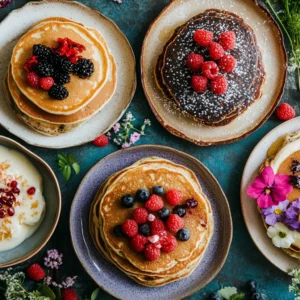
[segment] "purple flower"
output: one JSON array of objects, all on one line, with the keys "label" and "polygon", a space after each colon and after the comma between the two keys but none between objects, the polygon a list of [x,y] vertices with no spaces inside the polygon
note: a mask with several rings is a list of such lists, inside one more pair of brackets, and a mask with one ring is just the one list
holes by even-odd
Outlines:
[{"label": "purple flower", "polygon": [[278,205],[262,209],[262,215],[264,216],[266,224],[273,226],[274,225],[278,222],[282,222],[283,219],[285,215],[285,211],[290,202],[287,200],[284,201],[279,203]]},{"label": "purple flower", "polygon": [[140,138],[141,134],[137,133],[139,132],[135,132],[131,134],[130,137],[130,143],[133,144],[137,142]]},{"label": "purple flower", "polygon": [[114,133],[120,132],[119,131],[121,126],[120,123],[116,123],[113,127],[113,129]]},{"label": "purple flower", "polygon": [[76,280],[77,276],[73,277],[67,277],[62,283],[63,288],[68,288],[72,287],[75,283],[75,278]]},{"label": "purple flower", "polygon": [[59,269],[59,266],[62,265],[63,262],[62,261],[63,254],[61,254],[55,249],[51,250],[48,250],[47,253],[47,257],[44,258],[44,264],[47,268],[54,269]]},{"label": "purple flower", "polygon": [[285,215],[284,224],[288,226],[291,230],[295,230],[300,231],[300,199],[296,199],[298,200],[293,201],[287,209]]},{"label": "purple flower", "polygon": [[260,175],[256,177],[254,181],[247,189],[247,194],[251,197],[257,199],[257,203],[260,208],[266,208],[274,205],[278,205],[282,201],[286,200],[287,196],[294,188],[289,184],[290,178],[288,175],[278,174],[274,174],[273,168],[269,166],[264,169]]},{"label": "purple flower", "polygon": [[50,276],[46,276],[44,279],[44,284],[48,286],[50,286],[52,283],[52,278]]}]

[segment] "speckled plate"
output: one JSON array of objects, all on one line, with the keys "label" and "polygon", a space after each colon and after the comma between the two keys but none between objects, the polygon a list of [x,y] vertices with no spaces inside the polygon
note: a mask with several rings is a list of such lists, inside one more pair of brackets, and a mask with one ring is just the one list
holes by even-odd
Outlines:
[{"label": "speckled plate", "polygon": [[[270,14],[260,5],[254,0],[208,0],[172,0],[151,25],[146,35],[143,45],[141,60],[142,80],[144,91],[152,110],[160,123],[171,133],[196,144],[202,146],[221,144],[225,144],[243,139],[257,129],[267,120],[274,110],[282,95],[286,77],[286,67],[287,57],[283,42],[282,34],[278,26]],[[266,73],[266,80],[263,86],[261,99],[252,104],[246,111],[229,124],[225,126],[215,127],[206,126],[188,117],[176,108],[170,100],[166,99],[156,85],[153,74],[156,61],[164,46],[174,29],[183,24],[196,15],[210,8],[225,9],[234,13],[243,18],[248,25],[254,30],[257,39],[258,45],[262,53],[263,63]]]},{"label": "speckled plate", "polygon": [[300,117],[295,118],[282,124],[271,131],[258,143],[250,155],[247,162],[243,173],[240,193],[241,197],[241,203],[243,215],[247,228],[253,241],[264,256],[274,265],[285,272],[297,267],[299,268],[300,261],[293,258],[284,253],[282,250],[273,246],[271,239],[268,237],[260,215],[257,210],[256,200],[250,198],[246,193],[247,186],[252,183],[254,179],[258,174],[259,167],[265,159],[269,148],[277,139],[287,133],[291,133],[300,130]]},{"label": "speckled plate", "polygon": [[[214,177],[205,166],[196,159],[182,152],[163,146],[144,145],[118,151],[104,158],[93,167],[87,174],[79,187],[72,204],[70,216],[70,227],[73,246],[78,257],[84,268],[100,287],[112,295],[120,299],[132,300],[169,299],[175,300],[184,298],[194,293],[206,285],[215,277],[222,267],[226,259],[230,246],[232,238],[232,221],[229,206],[226,198],[220,186]],[[181,164],[194,171],[201,185],[211,204],[215,221],[215,230],[214,234],[202,261],[193,273],[186,278],[162,287],[154,288],[150,288],[139,285],[129,278],[117,268],[103,258],[94,245],[91,237],[89,233],[89,212],[90,206],[99,188],[109,176],[141,159],[150,156],[158,156],[175,162]]]},{"label": "speckled plate", "polygon": [[[94,139],[101,134],[109,130],[121,117],[129,105],[135,92],[136,86],[135,58],[131,47],[127,39],[114,22],[103,15],[101,13],[75,1],[59,0],[45,0],[37,2],[30,2],[21,8],[13,11],[0,24],[0,55],[1,59],[0,68],[0,124],[8,130],[30,144],[42,147],[51,148],[63,148],[75,146],[86,143]],[[110,50],[114,57],[117,65],[117,85],[115,94],[106,106],[98,113],[87,122],[68,133],[55,137],[50,137],[39,134],[28,127],[21,122],[10,108],[5,98],[3,82],[11,56],[12,50],[20,36],[30,29],[35,23],[43,19],[54,16],[63,17],[79,22],[89,27],[100,30],[106,41]]]}]

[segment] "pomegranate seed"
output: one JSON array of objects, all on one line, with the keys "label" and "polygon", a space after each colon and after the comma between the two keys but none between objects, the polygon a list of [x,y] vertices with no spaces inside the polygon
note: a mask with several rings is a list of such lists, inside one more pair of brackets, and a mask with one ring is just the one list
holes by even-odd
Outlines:
[{"label": "pomegranate seed", "polygon": [[4,205],[6,205],[7,199],[3,197],[0,199],[0,203]]},{"label": "pomegranate seed", "polygon": [[15,188],[17,185],[18,184],[17,181],[13,180],[15,181],[11,181],[9,184],[9,185],[11,188]]},{"label": "pomegranate seed", "polygon": [[18,194],[19,196],[20,192],[19,188],[15,187],[15,189],[14,187],[12,191],[14,194]]},{"label": "pomegranate seed", "polygon": [[10,191],[7,187],[5,190],[4,188],[4,192],[7,193]]},{"label": "pomegranate seed", "polygon": [[2,188],[0,188],[0,192],[4,192],[4,189]]},{"label": "pomegranate seed", "polygon": [[2,203],[0,203],[0,210],[3,206]]},{"label": "pomegranate seed", "polygon": [[13,201],[11,200],[7,200],[6,204],[8,207],[12,207],[13,205]]},{"label": "pomegranate seed", "polygon": [[0,208],[0,218],[4,218],[6,215],[6,211],[3,207],[1,210]]},{"label": "pomegranate seed", "polygon": [[34,195],[36,190],[34,187],[32,187],[28,189],[27,192],[28,195]]},{"label": "pomegranate seed", "polygon": [[9,216],[14,216],[15,213],[15,209],[12,207],[10,207],[7,211]]}]

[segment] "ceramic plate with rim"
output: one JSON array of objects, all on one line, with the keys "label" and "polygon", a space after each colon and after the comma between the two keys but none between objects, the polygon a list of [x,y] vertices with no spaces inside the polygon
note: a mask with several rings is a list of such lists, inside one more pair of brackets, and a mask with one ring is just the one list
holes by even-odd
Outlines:
[{"label": "ceramic plate with rim", "polygon": [[[46,0],[37,2],[30,2],[21,8],[13,11],[0,23],[0,54],[1,59],[0,70],[0,124],[9,131],[30,144],[42,147],[51,148],[63,148],[75,146],[91,141],[101,134],[109,130],[121,117],[131,102],[136,87],[135,58],[131,47],[125,36],[116,25],[113,21],[102,15],[101,13],[75,1],[59,0]],[[11,56],[13,48],[19,38],[31,28],[34,24],[43,19],[55,16],[68,18],[81,23],[89,27],[97,29],[102,33],[115,60],[117,65],[117,85],[115,94],[106,106],[98,113],[86,122],[70,132],[54,137],[50,137],[42,135],[34,131],[21,122],[10,108],[5,98],[3,82]]]},{"label": "ceramic plate with rim", "polygon": [[256,146],[253,150],[248,159],[243,172],[240,194],[241,198],[241,203],[243,215],[247,228],[253,241],[264,256],[274,265],[283,271],[286,272],[294,268],[299,267],[299,260],[293,258],[286,254],[280,249],[273,246],[272,241],[268,236],[260,215],[257,209],[257,205],[255,200],[249,197],[246,193],[246,188],[253,182],[254,178],[258,175],[258,171],[260,166],[266,158],[268,149],[277,139],[286,134],[300,130],[300,117],[297,117],[278,126],[268,133]]},{"label": "ceramic plate with rim", "polygon": [[[73,246],[77,255],[85,270],[101,288],[117,298],[129,300],[171,299],[175,300],[184,298],[196,292],[207,284],[215,277],[222,267],[228,254],[232,238],[232,223],[230,209],[226,198],[220,186],[214,177],[204,165],[195,158],[184,153],[167,147],[150,145],[143,145],[115,152],[102,159],[89,171],[81,183],[78,189],[72,204],[70,216],[70,229]],[[150,156],[158,156],[172,161],[185,166],[193,171],[196,175],[201,185],[211,204],[215,222],[215,230],[211,241],[202,260],[194,272],[186,278],[166,285],[162,287],[152,288],[139,285],[110,263],[103,258],[96,248],[89,233],[89,214],[90,206],[99,188],[106,180],[111,175],[141,159]]]},{"label": "ceramic plate with rim", "polygon": [[[204,146],[230,143],[244,138],[257,129],[267,120],[274,110],[282,95],[286,77],[286,66],[287,58],[283,42],[282,34],[278,26],[270,14],[260,5],[254,0],[209,0],[175,0],[170,2],[167,6],[151,25],[144,40],[141,58],[142,80],[145,94],[152,109],[159,122],[170,132],[175,135],[199,145]],[[196,15],[210,8],[224,9],[234,13],[243,18],[248,25],[254,30],[257,39],[258,45],[262,53],[263,63],[266,73],[266,80],[262,89],[262,97],[254,103],[242,114],[229,124],[221,127],[213,127],[204,125],[186,116],[174,106],[170,100],[166,99],[157,87],[153,75],[156,62],[158,57],[161,53],[164,46],[174,29],[183,24]]]}]

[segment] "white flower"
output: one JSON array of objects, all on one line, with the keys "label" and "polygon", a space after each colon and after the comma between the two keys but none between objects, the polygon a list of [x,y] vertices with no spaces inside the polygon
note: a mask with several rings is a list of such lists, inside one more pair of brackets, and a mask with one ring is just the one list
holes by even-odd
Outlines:
[{"label": "white flower", "polygon": [[274,245],[275,246],[279,248],[288,248],[292,245],[291,244],[295,242],[296,238],[295,232],[292,231],[282,223],[278,222],[274,226],[270,226],[268,229],[267,233],[270,238],[271,238]]}]

